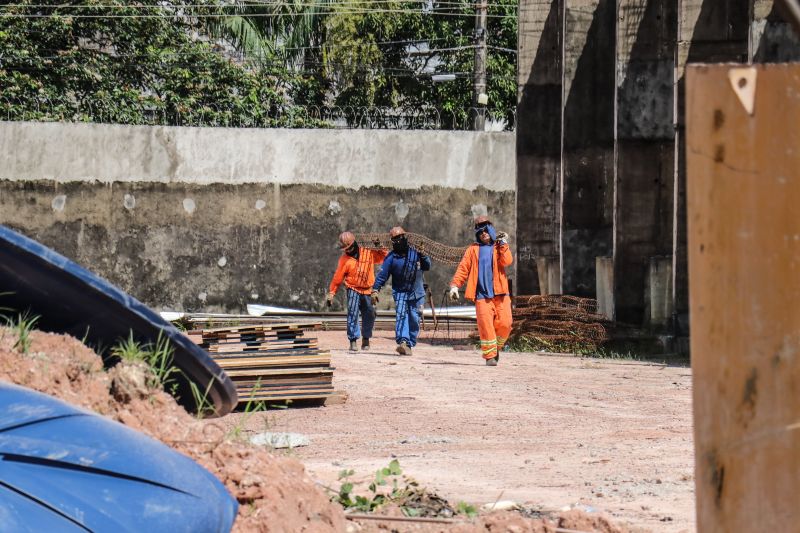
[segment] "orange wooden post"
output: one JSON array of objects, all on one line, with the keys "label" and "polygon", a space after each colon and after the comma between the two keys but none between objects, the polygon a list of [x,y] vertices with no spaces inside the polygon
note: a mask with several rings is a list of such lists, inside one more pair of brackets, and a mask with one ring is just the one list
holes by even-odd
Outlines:
[{"label": "orange wooden post", "polygon": [[697,525],[700,532],[800,531],[800,65],[746,65],[691,66],[687,71],[687,183],[689,267],[696,467]]}]

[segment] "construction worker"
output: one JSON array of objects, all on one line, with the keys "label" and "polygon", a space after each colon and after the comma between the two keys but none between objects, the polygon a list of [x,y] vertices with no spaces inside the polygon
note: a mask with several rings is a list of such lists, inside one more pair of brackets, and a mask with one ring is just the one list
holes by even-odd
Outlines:
[{"label": "construction worker", "polygon": [[428,271],[431,266],[431,260],[422,250],[409,246],[405,232],[402,227],[398,226],[390,230],[392,250],[387,256],[374,283],[372,294],[373,302],[377,303],[378,293],[391,275],[392,281],[392,295],[395,302],[396,319],[395,338],[397,345],[396,351],[401,355],[412,355],[412,349],[416,344],[420,326],[420,314],[419,309],[424,302],[425,292],[423,285],[423,271]]},{"label": "construction worker", "polygon": [[459,298],[458,290],[466,280],[465,298],[475,302],[478,328],[482,354],[487,366],[497,366],[500,353],[511,331],[512,321],[511,300],[505,268],[513,263],[513,259],[508,243],[508,235],[503,232],[497,233],[490,220],[485,216],[475,217],[474,224],[476,242],[468,247],[450,283],[449,295],[453,301]]},{"label": "construction worker", "polygon": [[[360,247],[352,233],[346,230],[338,237],[338,245],[343,251],[332,279],[326,299],[326,305],[330,307],[339,286],[344,281],[347,291],[347,335],[350,342],[350,351],[357,351],[357,340],[362,337],[361,350],[369,349],[376,313],[370,293],[375,279],[374,265],[382,263],[387,255],[387,251],[380,248],[380,241],[374,241],[375,249]],[[359,328],[359,315],[362,319],[362,329]]]}]

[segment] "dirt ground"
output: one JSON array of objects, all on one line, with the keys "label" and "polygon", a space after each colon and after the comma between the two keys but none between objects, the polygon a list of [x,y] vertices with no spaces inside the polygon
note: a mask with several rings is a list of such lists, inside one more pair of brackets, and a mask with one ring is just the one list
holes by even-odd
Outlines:
[{"label": "dirt ground", "polygon": [[[567,531],[606,533],[629,533],[629,529],[616,523],[604,513],[574,509],[545,515],[527,510],[481,512],[478,516],[467,517],[463,512],[453,518],[453,506],[439,496],[412,486],[404,479],[404,506],[427,512],[434,510],[436,523],[409,522],[397,505],[382,506],[374,511],[382,516],[378,521],[375,513],[363,517],[345,516],[344,510],[306,469],[294,453],[276,453],[271,448],[251,444],[243,424],[256,421],[243,413],[216,419],[201,419],[186,412],[159,385],[150,367],[141,361],[122,361],[107,370],[97,354],[74,338],[34,331],[24,335],[21,329],[0,327],[0,380],[18,384],[56,397],[75,405],[89,409],[159,440],[193,459],[220,479],[240,506],[232,532],[237,533],[383,533],[387,531],[425,533],[555,533]],[[343,409],[317,408],[318,413],[347,413]],[[273,414],[259,414],[261,424],[269,424]],[[310,413],[314,410],[292,410],[286,412]],[[449,521],[441,518],[444,509],[448,512]],[[402,518],[400,522],[388,521],[386,517]]]},{"label": "dirt ground", "polygon": [[302,461],[312,478],[322,485],[338,488],[337,475],[344,469],[354,469],[353,481],[364,490],[376,471],[396,458],[404,472],[451,502],[462,501],[479,505],[507,499],[543,510],[557,510],[569,506],[604,512],[634,530],[674,532],[695,531],[691,394],[691,371],[687,365],[504,352],[497,368],[486,367],[477,351],[420,343],[411,357],[396,356],[391,332],[376,332],[372,350],[353,354],[342,349],[348,345],[344,332],[318,332],[321,346],[332,349],[335,387],[349,394],[346,404],[315,408],[296,408],[224,417],[225,424],[243,426],[247,434],[268,431],[303,433],[312,444],[284,452]]}]

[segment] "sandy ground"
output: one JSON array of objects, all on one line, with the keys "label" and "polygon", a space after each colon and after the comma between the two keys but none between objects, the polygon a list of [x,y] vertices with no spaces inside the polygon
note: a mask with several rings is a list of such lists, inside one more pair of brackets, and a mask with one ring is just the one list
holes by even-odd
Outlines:
[{"label": "sandy ground", "polygon": [[285,452],[300,460],[319,483],[338,488],[337,476],[342,469],[354,469],[353,481],[369,482],[375,471],[396,457],[405,473],[452,502],[480,504],[509,499],[550,511],[577,504],[604,512],[635,529],[669,532],[695,531],[691,394],[691,371],[687,366],[524,353],[503,353],[498,368],[486,367],[478,352],[420,343],[411,357],[396,356],[391,332],[376,332],[371,351],[353,354],[343,349],[348,344],[343,332],[318,332],[322,347],[332,349],[336,388],[350,394],[346,404],[316,408],[296,408],[224,417],[227,423],[243,425],[247,433],[270,431],[303,433],[312,444]]}]

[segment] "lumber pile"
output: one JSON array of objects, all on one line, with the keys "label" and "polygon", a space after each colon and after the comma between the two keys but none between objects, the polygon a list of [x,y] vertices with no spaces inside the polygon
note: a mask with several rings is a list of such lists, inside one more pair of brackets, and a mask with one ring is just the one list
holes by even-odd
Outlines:
[{"label": "lumber pile", "polygon": [[236,386],[240,405],[252,401],[325,400],[342,400],[344,396],[333,389],[333,369],[330,365],[331,357],[329,352],[320,351],[316,338],[304,336],[305,332],[320,328],[319,322],[304,322],[257,324],[193,330],[186,333],[194,342],[204,348],[221,368],[226,372]]}]

